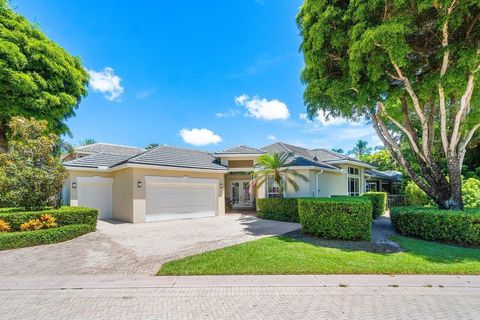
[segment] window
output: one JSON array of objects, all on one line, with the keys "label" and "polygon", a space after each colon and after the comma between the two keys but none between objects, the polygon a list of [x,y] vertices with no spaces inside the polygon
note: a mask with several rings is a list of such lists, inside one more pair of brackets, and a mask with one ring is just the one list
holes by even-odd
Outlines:
[{"label": "window", "polygon": [[375,182],[367,182],[366,185],[366,191],[369,192],[376,192],[377,190],[377,183]]},{"label": "window", "polygon": [[359,168],[349,167],[348,168],[348,192],[349,196],[359,196],[360,194],[360,172]]},{"label": "window", "polygon": [[281,190],[280,186],[277,184],[271,176],[268,176],[267,181],[267,198],[277,198],[282,197]]},{"label": "window", "polygon": [[359,175],[359,169],[357,168],[349,167],[348,169],[349,175]]},{"label": "window", "polygon": [[349,177],[348,180],[349,187],[348,192],[349,192],[349,196],[359,196],[360,194],[360,189],[359,185],[360,179],[358,178],[353,177]]}]

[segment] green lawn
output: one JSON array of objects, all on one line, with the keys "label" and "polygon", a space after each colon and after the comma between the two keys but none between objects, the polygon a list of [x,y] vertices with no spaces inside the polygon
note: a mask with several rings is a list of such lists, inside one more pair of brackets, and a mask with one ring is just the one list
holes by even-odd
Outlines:
[{"label": "green lawn", "polygon": [[185,258],[167,263],[160,269],[158,275],[201,275],[236,274],[480,274],[480,249],[464,248],[398,236],[392,239],[400,244],[404,252],[396,253],[377,253],[320,246],[286,237],[274,237],[266,238]]}]

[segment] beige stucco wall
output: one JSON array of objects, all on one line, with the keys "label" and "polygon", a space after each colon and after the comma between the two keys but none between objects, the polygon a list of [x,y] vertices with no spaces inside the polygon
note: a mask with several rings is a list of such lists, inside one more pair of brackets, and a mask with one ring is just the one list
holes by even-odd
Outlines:
[{"label": "beige stucco wall", "polygon": [[115,171],[113,173],[113,177],[114,179],[112,189],[112,213],[113,219],[133,223],[142,221],[135,221],[133,213],[133,195],[135,186],[133,178],[133,168],[126,168],[126,169]]},{"label": "beige stucco wall", "polygon": [[314,197],[314,191],[315,181],[316,180],[312,179],[313,174],[313,170],[295,170],[299,173],[302,174],[308,178],[309,178],[309,181],[305,181],[299,177],[289,176],[299,185],[299,190],[296,192],[292,185],[287,183],[285,194],[286,198],[299,197]]},{"label": "beige stucco wall", "polygon": [[321,197],[328,197],[334,195],[348,195],[348,188],[346,174],[344,173],[333,173],[325,171],[324,172],[317,174],[318,183],[317,186],[316,196]]}]

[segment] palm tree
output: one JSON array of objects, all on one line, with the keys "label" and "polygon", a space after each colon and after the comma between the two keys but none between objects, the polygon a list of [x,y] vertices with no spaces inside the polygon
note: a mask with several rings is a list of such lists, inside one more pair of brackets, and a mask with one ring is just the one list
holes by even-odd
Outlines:
[{"label": "palm tree", "polygon": [[88,139],[85,139],[79,142],[79,146],[85,146],[97,143],[95,139],[90,138],[86,138]]},{"label": "palm tree", "polygon": [[148,144],[145,148],[147,150],[151,150],[156,148],[160,146],[159,145],[158,143],[152,143]]},{"label": "palm tree", "polygon": [[304,175],[299,173],[295,170],[288,167],[288,158],[292,157],[292,154],[283,152],[281,153],[265,154],[259,157],[255,166],[255,170],[252,174],[252,179],[250,183],[250,192],[257,189],[265,183],[266,183],[269,177],[273,178],[276,185],[279,189],[279,196],[282,197],[286,185],[289,184],[293,187],[296,192],[300,189],[294,178],[295,177],[299,178],[307,183],[310,179]]},{"label": "palm tree", "polygon": [[371,150],[372,149],[368,147],[368,142],[363,140],[358,140],[355,146],[349,153],[353,154],[358,158],[359,158],[364,155],[369,154]]}]

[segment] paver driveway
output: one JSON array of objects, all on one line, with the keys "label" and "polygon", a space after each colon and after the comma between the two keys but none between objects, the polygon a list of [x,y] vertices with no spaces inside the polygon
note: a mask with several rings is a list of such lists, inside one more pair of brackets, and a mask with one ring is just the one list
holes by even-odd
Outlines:
[{"label": "paver driveway", "polygon": [[67,242],[56,244],[4,251],[0,251],[0,269],[3,275],[54,275],[89,274],[155,274],[164,262],[198,253],[257,239],[262,237],[287,233],[299,228],[299,224],[262,220],[252,216],[233,214],[218,217],[139,224],[130,224],[111,221],[99,221],[97,232],[88,234]]}]

